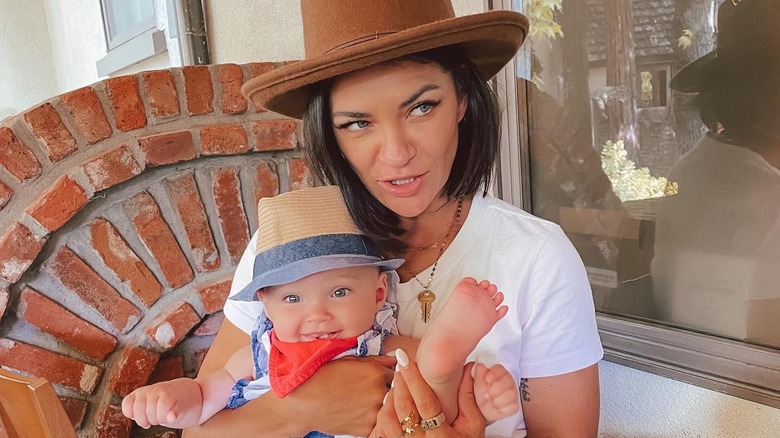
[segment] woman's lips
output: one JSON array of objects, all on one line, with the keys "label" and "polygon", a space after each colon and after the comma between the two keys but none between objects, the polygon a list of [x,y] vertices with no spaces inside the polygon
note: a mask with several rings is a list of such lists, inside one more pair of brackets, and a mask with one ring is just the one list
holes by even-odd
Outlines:
[{"label": "woman's lips", "polygon": [[385,180],[380,182],[381,187],[387,192],[393,196],[400,197],[410,197],[416,195],[421,189],[424,179],[424,174],[421,175],[402,177]]}]

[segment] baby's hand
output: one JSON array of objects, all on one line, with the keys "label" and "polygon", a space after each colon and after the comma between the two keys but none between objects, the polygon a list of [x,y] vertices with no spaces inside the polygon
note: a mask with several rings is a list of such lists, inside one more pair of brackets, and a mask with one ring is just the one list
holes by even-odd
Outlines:
[{"label": "baby's hand", "polygon": [[135,421],[140,427],[147,429],[154,424],[179,429],[198,425],[202,409],[202,397],[200,387],[195,380],[187,378],[180,378],[171,381],[163,382],[137,389],[123,399],[122,404],[122,411],[125,416]]},{"label": "baby's hand", "polygon": [[478,362],[475,366],[474,393],[478,407],[489,424],[515,413],[519,410],[519,393],[518,386],[509,372],[502,365],[494,365],[489,368]]}]

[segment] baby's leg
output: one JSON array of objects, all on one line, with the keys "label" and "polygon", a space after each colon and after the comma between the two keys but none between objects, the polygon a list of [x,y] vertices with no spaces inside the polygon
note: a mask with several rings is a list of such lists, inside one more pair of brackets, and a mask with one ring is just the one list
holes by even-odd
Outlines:
[{"label": "baby's leg", "polygon": [[503,295],[494,284],[487,281],[477,282],[472,278],[465,278],[458,283],[441,311],[431,322],[430,326],[422,338],[417,353],[417,362],[422,375],[435,393],[442,404],[444,414],[449,422],[457,418],[457,391],[466,359],[478,343],[507,312],[507,306],[501,306]]},{"label": "baby's leg", "polygon": [[519,392],[518,385],[510,373],[502,365],[495,365],[489,368],[482,364],[476,364],[474,368],[475,372],[474,385],[474,394],[478,407],[489,424],[498,420],[516,413],[519,409]]}]

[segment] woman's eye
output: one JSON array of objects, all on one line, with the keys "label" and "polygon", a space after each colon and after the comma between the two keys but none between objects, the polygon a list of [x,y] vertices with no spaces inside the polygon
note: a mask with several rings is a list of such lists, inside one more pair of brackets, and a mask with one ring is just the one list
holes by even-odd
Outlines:
[{"label": "woman's eye", "polygon": [[351,131],[359,131],[364,129],[370,125],[369,121],[361,120],[351,121],[347,122],[337,125],[337,129]]},{"label": "woman's eye", "polygon": [[336,290],[335,290],[332,295],[334,297],[342,297],[346,296],[349,292],[350,291],[346,288],[341,288]]},{"label": "woman's eye", "polygon": [[430,112],[438,103],[434,101],[425,101],[418,104],[412,109],[411,114],[419,116],[424,115]]},{"label": "woman's eye", "polygon": [[288,303],[297,303],[301,300],[299,296],[295,295],[288,295],[284,297],[283,300],[284,301]]}]

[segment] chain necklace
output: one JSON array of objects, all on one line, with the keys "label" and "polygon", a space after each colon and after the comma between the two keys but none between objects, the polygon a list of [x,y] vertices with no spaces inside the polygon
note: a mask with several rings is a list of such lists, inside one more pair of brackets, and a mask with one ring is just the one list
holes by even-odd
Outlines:
[{"label": "chain necklace", "polygon": [[[464,197],[459,197],[456,211],[447,228],[445,233],[440,241],[430,247],[439,247],[439,253],[433,265],[426,284],[423,284],[416,275],[403,265],[400,268],[413,278],[423,289],[416,297],[421,306],[421,318],[426,324],[430,319],[432,305],[437,296],[430,289],[438,263],[447,245],[447,241],[454,229],[458,226],[461,215]],[[428,249],[425,247],[418,249],[423,252]]]}]

